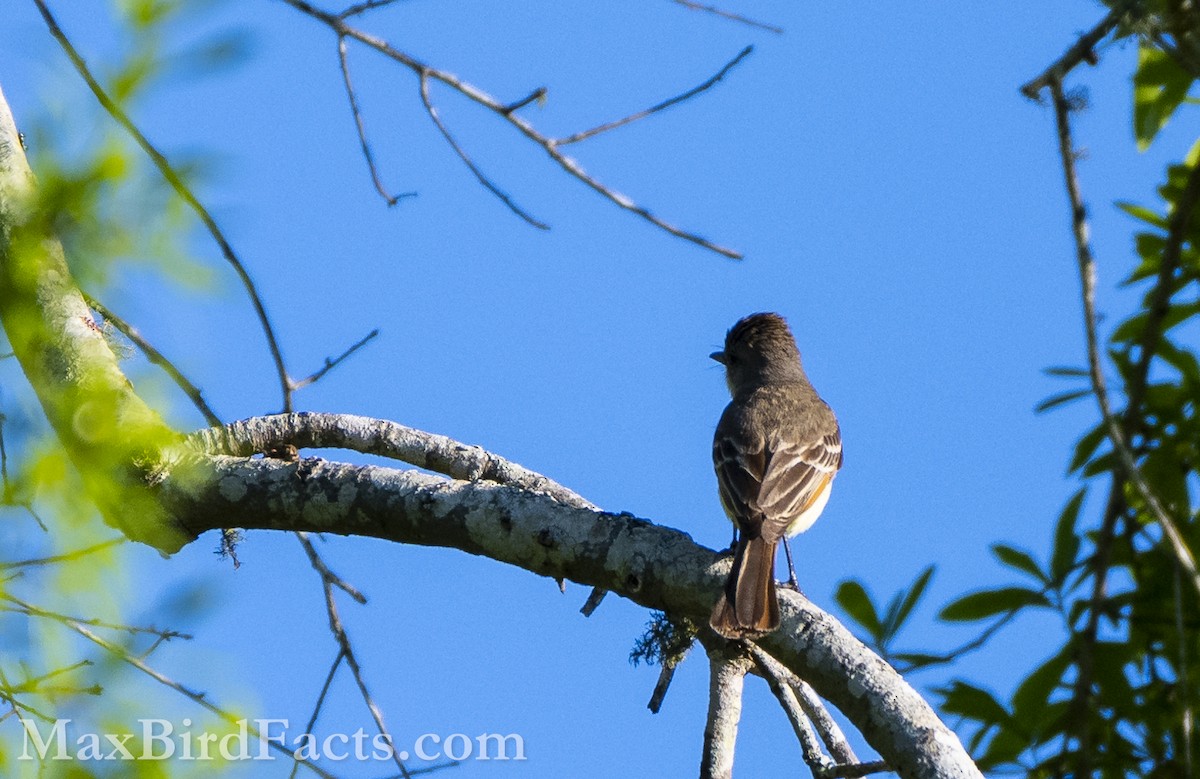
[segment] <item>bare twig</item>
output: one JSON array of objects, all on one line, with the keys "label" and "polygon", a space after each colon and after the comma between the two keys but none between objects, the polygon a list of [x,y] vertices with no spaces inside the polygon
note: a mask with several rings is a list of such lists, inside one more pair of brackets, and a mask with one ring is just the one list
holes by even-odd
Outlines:
[{"label": "bare twig", "polygon": [[373,329],[371,332],[343,352],[335,358],[326,358],[323,367],[309,376],[292,383],[293,390],[301,389],[317,382],[333,369],[379,335],[379,329]]},{"label": "bare twig", "polygon": [[[343,77],[343,82],[352,113],[363,156],[367,164],[375,189],[386,202],[388,206],[393,206],[403,198],[415,197],[417,193],[413,192],[401,193],[393,196],[388,192],[381,179],[367,137],[363,120],[352,81],[347,58],[347,49],[344,36],[339,36],[337,43],[337,50],[340,69]],[[345,11],[341,17],[345,19]]]},{"label": "bare twig", "polygon": [[753,46],[747,46],[728,62],[714,75],[704,82],[689,90],[659,103],[649,108],[624,117],[553,141],[555,145],[562,146],[578,142],[647,117],[679,103],[683,102],[711,88],[717,83],[753,51]]},{"label": "bare twig", "polygon": [[[344,652],[339,648],[338,652],[319,693],[310,718],[305,727],[303,733],[312,733],[336,673],[345,657]],[[289,774],[289,779],[294,779],[300,766],[299,762],[294,761],[291,772]]]},{"label": "bare twig", "polygon": [[790,674],[786,669],[757,646],[750,644],[750,651],[760,675],[765,679],[784,711],[800,744],[804,761],[816,777],[823,776],[836,765],[822,750],[816,734],[808,718],[801,707],[787,678]]},{"label": "bare twig", "polygon": [[1053,99],[1059,138],[1059,148],[1066,186],[1072,209],[1072,224],[1081,283],[1090,379],[1107,432],[1127,477],[1136,489],[1160,527],[1171,551],[1189,577],[1194,588],[1200,594],[1200,575],[1194,557],[1175,524],[1144,479],[1119,423],[1111,410],[1100,360],[1100,350],[1097,332],[1095,301],[1096,269],[1091,249],[1086,211],[1079,188],[1075,165],[1076,156],[1070,130],[1070,103],[1059,80],[1051,78],[1050,85]]},{"label": "bare twig", "polygon": [[[303,547],[313,567],[321,577],[330,631],[334,637],[358,687],[362,698],[370,713],[378,731],[392,746],[396,743],[385,724],[382,712],[367,687],[361,667],[354,652],[350,639],[341,620],[333,590],[335,586],[344,590],[361,603],[365,603],[365,598],[333,573],[323,561],[306,533],[298,532],[296,536]],[[410,779],[410,774],[400,757],[399,750],[392,748],[391,757],[405,779]]]},{"label": "bare twig", "polygon": [[[74,632],[83,637],[162,684],[178,692],[229,723],[245,727],[250,734],[263,741],[271,748],[290,758],[296,759],[324,779],[337,779],[332,775],[310,760],[296,758],[292,751],[275,739],[266,739],[251,721],[226,710],[210,702],[205,693],[195,691],[172,679],[151,667],[138,657],[132,655],[123,648],[104,639],[84,627],[90,623],[70,618],[55,619]],[[50,613],[10,596],[4,596],[9,600],[21,606],[26,613],[37,616],[44,616]]]},{"label": "bare twig", "polygon": [[468,445],[444,436],[425,432],[387,421],[345,414],[299,413],[242,420],[216,429],[198,431],[187,438],[190,445],[209,453],[248,456],[290,444],[300,448],[341,448],[396,459],[461,480],[470,481],[482,480],[511,485],[547,494],[564,504],[596,511],[598,507],[557,482],[477,446]]},{"label": "bare twig", "polygon": [[127,542],[127,538],[119,537],[83,548],[62,554],[45,557],[9,562],[0,562],[0,570],[8,570],[29,567],[43,566],[72,561],[80,558]]},{"label": "bare twig", "polygon": [[535,218],[522,208],[504,191],[483,173],[466,152],[456,141],[440,117],[429,96],[427,71],[422,71],[419,76],[420,97],[428,115],[449,145],[482,185],[491,192],[511,210],[529,224],[539,229],[548,230],[550,226]]},{"label": "bare twig", "polygon": [[603,600],[607,593],[606,589],[598,588],[593,588],[587,599],[579,611],[586,617],[590,617]]},{"label": "bare twig", "polygon": [[350,26],[340,16],[320,10],[305,0],[281,0],[286,4],[328,26],[336,35],[354,39],[372,48],[409,69],[422,80],[422,94],[428,91],[424,82],[435,79],[505,119],[530,141],[539,146],[565,171],[616,205],[637,215],[666,232],[728,257],[740,260],[741,254],[667,222],[623,194],[607,186],[586,172],[578,162],[562,153],[553,139],[540,132],[514,111],[508,110],[508,104],[450,73],[436,69],[410,55],[395,48],[383,40]]},{"label": "bare twig", "polygon": [[710,661],[710,680],[708,714],[704,734],[704,746],[699,775],[701,779],[731,779],[733,767],[737,731],[742,709],[742,696],[745,675],[749,669],[751,661],[738,646],[707,648]]},{"label": "bare twig", "polygon": [[338,16],[343,19],[350,18],[371,10],[384,7],[397,1],[395,0],[367,0],[351,6],[341,12]]},{"label": "bare twig", "polygon": [[755,20],[733,12],[726,11],[717,7],[706,5],[688,0],[672,0],[677,4],[693,10],[705,12],[750,26],[777,34],[781,34],[785,31],[780,27]]},{"label": "bare twig", "polygon": [[151,363],[162,368],[189,398],[210,426],[218,426],[223,423],[203,398],[201,390],[183,375],[177,367],[144,338],[136,328],[89,295],[84,292],[84,297],[89,307],[101,315],[107,321],[140,349]]},{"label": "bare twig", "polygon": [[1092,29],[1083,35],[1041,74],[1020,87],[1020,91],[1030,99],[1037,100],[1041,91],[1056,81],[1060,82],[1072,70],[1082,62],[1095,64],[1096,56],[1094,50],[1099,42],[1114,30],[1127,10],[1133,7],[1134,2],[1126,2],[1115,7]]},{"label": "bare twig", "polygon": [[164,178],[177,194],[197,215],[217,244],[223,256],[239,278],[250,299],[262,329],[277,372],[285,412],[292,410],[292,397],[290,383],[279,344],[262,300],[245,266],[238,257],[223,232],[214,219],[166,158],[149,140],[107,93],[94,77],[84,60],[62,30],[43,0],[33,0],[40,12],[50,33],[60,45],[104,109],[135,141],[150,158]]},{"label": "bare twig", "polygon": [[677,664],[668,661],[664,658],[661,664],[659,677],[652,692],[652,694],[647,706],[650,711],[655,714],[659,713],[666,694],[673,679]]},{"label": "bare twig", "polygon": [[112,623],[97,619],[83,619],[38,607],[32,606],[6,592],[0,592],[0,599],[15,604],[16,608],[0,606],[0,609],[48,619],[65,624],[74,624],[109,629],[134,635],[142,634],[155,636],[168,640],[177,638],[185,640],[193,640],[193,635],[177,631]]},{"label": "bare twig", "polygon": [[503,112],[506,115],[522,108],[536,101],[544,100],[548,92],[547,88],[543,86],[534,90],[527,96],[504,107]]}]

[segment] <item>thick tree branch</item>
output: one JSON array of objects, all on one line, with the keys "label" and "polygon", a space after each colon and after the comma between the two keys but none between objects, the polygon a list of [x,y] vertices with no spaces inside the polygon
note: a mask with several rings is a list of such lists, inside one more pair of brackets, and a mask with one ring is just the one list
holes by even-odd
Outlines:
[{"label": "thick tree branch", "polygon": [[[354,466],[310,458],[295,461],[196,455],[184,457],[161,475],[158,496],[182,525],[195,535],[228,523],[249,529],[295,530],[374,537],[399,542],[461,549],[548,576],[606,588],[645,607],[701,621],[706,619],[729,567],[729,559],[694,543],[686,534],[627,515],[601,513],[564,504],[545,494],[483,481],[466,482],[374,466]],[[759,644],[850,718],[880,755],[904,777],[980,777],[955,735],[939,721],[930,707],[901,677],[832,618],[798,594],[780,591],[782,627]]]},{"label": "thick tree branch", "polygon": [[732,779],[736,737],[742,709],[742,698],[745,676],[751,664],[744,650],[733,644],[726,646],[707,647],[710,665],[710,681],[708,709],[700,771],[700,779]]}]

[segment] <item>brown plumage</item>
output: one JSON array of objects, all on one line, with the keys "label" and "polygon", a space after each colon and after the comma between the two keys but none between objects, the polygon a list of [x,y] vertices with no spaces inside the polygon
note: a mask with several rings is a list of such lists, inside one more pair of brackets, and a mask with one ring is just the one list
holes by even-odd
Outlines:
[{"label": "brown plumage", "polygon": [[[777,544],[811,526],[825,506],[834,476],[842,463],[841,439],[836,417],[811,386],[803,370],[796,344],[785,320],[777,314],[763,313],[742,318],[727,334],[724,350],[711,356],[724,365],[732,399],[718,423],[714,438],[713,455],[722,506],[735,526],[737,541],[732,570],[709,621],[713,629],[727,638],[751,637],[775,630],[779,623],[779,608],[775,590],[774,561]],[[797,585],[789,551],[790,585]]]}]

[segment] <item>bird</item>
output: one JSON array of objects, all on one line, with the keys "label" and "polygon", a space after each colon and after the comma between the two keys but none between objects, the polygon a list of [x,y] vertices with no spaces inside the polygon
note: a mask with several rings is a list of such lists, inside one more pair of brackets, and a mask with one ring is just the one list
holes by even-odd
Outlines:
[{"label": "bird", "polygon": [[709,356],[723,365],[731,399],[720,418],[714,434],[713,459],[722,507],[734,526],[733,565],[709,621],[713,630],[728,639],[751,638],[774,631],[779,625],[779,609],[773,570],[777,546],[783,540],[789,569],[788,587],[799,590],[788,539],[810,528],[827,505],[834,477],[843,463],[841,433],[835,414],[811,385],[803,369],[798,348],[786,320],[777,313],[755,313],[740,319],[727,333],[723,349]]}]

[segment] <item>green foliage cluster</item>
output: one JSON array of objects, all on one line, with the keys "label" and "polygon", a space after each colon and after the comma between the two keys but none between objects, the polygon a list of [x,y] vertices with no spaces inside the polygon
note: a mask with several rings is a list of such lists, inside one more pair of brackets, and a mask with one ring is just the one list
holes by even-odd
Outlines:
[{"label": "green foliage cluster", "polygon": [[[976,639],[943,654],[895,651],[896,636],[925,590],[933,570],[928,568],[883,609],[877,608],[860,582],[843,582],[836,599],[879,651],[906,671],[946,664],[983,645],[1018,615],[1035,610],[1053,613],[1061,620],[1062,633],[1046,637],[1047,659],[1027,674],[1007,699],[960,677],[938,689],[941,711],[959,719],[971,751],[984,771],[1025,774],[1030,777],[1188,777],[1200,774],[1200,744],[1194,724],[1200,701],[1200,584],[1185,571],[1122,465],[1102,420],[1077,441],[1068,466],[1083,481],[1054,524],[1047,560],[1002,543],[991,547],[997,560],[1017,577],[1011,585],[965,594],[944,607],[938,617],[945,622],[984,624]],[[1156,205],[1117,204],[1136,221],[1133,266],[1122,285],[1144,291],[1138,308],[1111,331],[1105,355],[1120,384],[1109,393],[1125,407],[1114,412],[1142,475],[1194,553],[1200,546],[1196,491],[1200,483],[1200,364],[1195,346],[1195,318],[1200,311],[1200,144],[1198,140],[1178,164],[1168,165]],[[1116,36],[1138,38],[1140,59],[1133,80],[1133,133],[1140,149],[1147,149],[1170,119],[1195,119],[1192,94],[1200,74],[1200,10],[1194,2],[1128,3]],[[1088,369],[1067,367],[1050,369],[1048,373],[1080,385],[1046,400],[1037,409],[1043,412],[1093,395]]]}]

